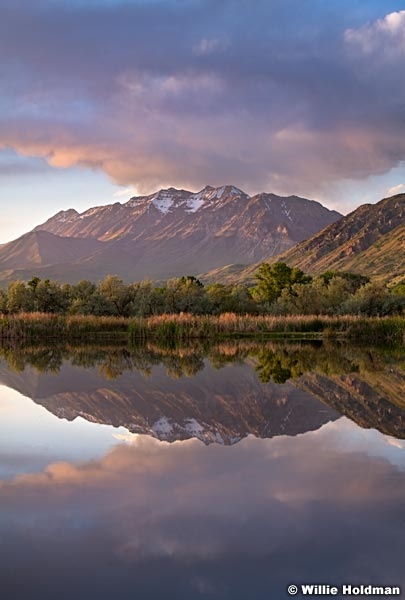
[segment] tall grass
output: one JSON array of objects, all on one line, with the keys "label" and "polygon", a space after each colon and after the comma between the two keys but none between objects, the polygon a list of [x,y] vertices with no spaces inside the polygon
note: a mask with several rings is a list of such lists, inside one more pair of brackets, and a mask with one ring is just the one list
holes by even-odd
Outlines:
[{"label": "tall grass", "polygon": [[130,335],[132,339],[147,339],[151,337],[161,340],[173,339],[178,340],[216,338],[231,336],[235,337],[254,336],[265,337],[269,335],[274,336],[293,336],[309,334],[321,337],[337,337],[341,336],[365,341],[382,340],[405,342],[405,317],[369,318],[349,315],[345,316],[318,316],[304,315],[300,316],[242,315],[231,313],[226,313],[218,316],[196,316],[188,314],[155,316],[148,319],[131,319],[129,326]]},{"label": "tall grass", "polygon": [[405,343],[405,317],[381,317],[371,318],[356,316],[269,316],[239,315],[232,313],[227,313],[216,316],[198,316],[187,314],[168,314],[146,318],[103,317],[87,316],[66,316],[38,313],[21,313],[0,317],[0,338],[12,340],[39,340],[44,339],[71,340],[129,339],[135,341],[155,339],[159,341],[173,341],[253,336],[257,337],[278,336],[291,336],[346,337],[350,339],[369,342],[389,341]]},{"label": "tall grass", "polygon": [[38,339],[80,339],[84,336],[86,339],[121,336],[125,340],[128,334],[128,319],[117,317],[73,316],[65,316],[46,313],[19,313],[0,317],[0,338],[15,340]]}]

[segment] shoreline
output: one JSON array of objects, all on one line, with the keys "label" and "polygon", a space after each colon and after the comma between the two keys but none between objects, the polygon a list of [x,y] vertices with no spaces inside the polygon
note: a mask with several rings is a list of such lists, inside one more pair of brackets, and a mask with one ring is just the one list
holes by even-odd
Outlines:
[{"label": "shoreline", "polygon": [[180,341],[197,339],[208,340],[248,338],[261,339],[286,338],[293,339],[343,339],[373,342],[386,342],[405,343],[405,316],[369,317],[348,315],[332,316],[302,315],[303,316],[241,315],[226,313],[216,316],[209,315],[167,314],[145,318],[141,317],[101,317],[78,315],[63,315],[44,313],[18,313],[0,316],[0,340],[10,341],[43,340],[95,339],[99,340],[109,338],[136,341],[151,339]]}]

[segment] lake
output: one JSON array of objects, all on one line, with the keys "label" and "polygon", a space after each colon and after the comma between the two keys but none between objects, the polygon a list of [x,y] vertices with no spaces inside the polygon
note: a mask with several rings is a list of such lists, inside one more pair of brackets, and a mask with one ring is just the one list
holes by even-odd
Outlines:
[{"label": "lake", "polygon": [[[252,600],[288,598],[288,585],[318,584],[341,585],[405,586],[403,549],[405,541],[405,349],[392,347],[355,347],[345,343],[299,342],[257,342],[242,340],[211,345],[198,342],[180,347],[149,344],[127,348],[113,343],[101,345],[4,346],[0,348],[0,477],[1,593],[4,600],[34,599],[215,599]],[[317,598],[330,598],[326,593],[318,593]]]}]

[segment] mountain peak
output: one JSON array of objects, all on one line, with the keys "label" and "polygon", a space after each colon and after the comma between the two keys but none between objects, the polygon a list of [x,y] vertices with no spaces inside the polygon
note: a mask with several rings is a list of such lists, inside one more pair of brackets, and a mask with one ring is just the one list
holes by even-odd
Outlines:
[{"label": "mountain peak", "polygon": [[216,208],[220,201],[231,198],[242,197],[248,199],[250,196],[233,185],[226,185],[219,187],[215,187],[208,185],[198,192],[193,192],[182,189],[177,189],[173,187],[168,188],[164,188],[148,196],[141,196],[133,197],[123,206],[134,207],[138,207],[144,204],[151,205],[161,213],[166,214],[171,212],[176,209],[181,209],[188,213],[196,212],[201,208],[208,206]]},{"label": "mountain peak", "polygon": [[[242,190],[231,184],[218,187],[208,185],[197,192],[169,187],[158,190],[152,194],[131,198],[128,202],[97,206],[80,213],[73,209],[62,211],[35,229],[53,233],[57,238],[41,241],[40,252],[32,241],[28,246],[23,239],[17,251],[15,245],[2,247],[0,253],[0,273],[8,271],[7,277],[23,277],[22,269],[30,269],[35,264],[35,273],[42,278],[50,276],[59,280],[102,279],[106,274],[113,273],[128,281],[134,281],[147,277],[153,279],[165,279],[189,273],[202,273],[236,263],[244,264],[253,263],[286,251],[296,243],[311,236],[340,217],[320,205],[304,199],[293,199],[258,194],[251,197]],[[71,237],[78,242],[68,241]]]}]

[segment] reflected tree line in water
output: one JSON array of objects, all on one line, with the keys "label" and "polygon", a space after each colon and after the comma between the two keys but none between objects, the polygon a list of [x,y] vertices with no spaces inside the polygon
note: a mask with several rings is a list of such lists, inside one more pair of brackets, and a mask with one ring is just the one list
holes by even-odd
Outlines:
[{"label": "reflected tree line in water", "polygon": [[[22,373],[28,366],[40,373],[57,375],[66,364],[84,369],[93,369],[106,380],[115,381],[114,388],[119,395],[120,387],[119,379],[123,374],[137,371],[145,378],[151,378],[150,389],[153,397],[155,368],[162,366],[171,379],[191,378],[199,374],[208,366],[217,370],[230,366],[246,365],[256,371],[264,399],[269,391],[266,386],[289,383],[289,391],[297,388],[317,399],[338,413],[347,417],[362,427],[376,429],[385,434],[405,439],[405,356],[403,347],[356,346],[332,341],[258,342],[246,340],[211,343],[202,341],[180,345],[173,342],[164,344],[150,343],[128,346],[118,344],[98,345],[1,345],[0,350],[0,360],[11,370]],[[235,369],[235,382],[240,376],[239,370]],[[86,413],[91,413],[90,405],[86,405]],[[101,406],[95,405],[96,413]],[[161,398],[162,390],[157,394]]]},{"label": "reflected tree line in water", "polygon": [[250,358],[261,382],[282,384],[310,372],[314,371],[327,375],[334,375],[363,372],[376,372],[386,368],[388,363],[403,371],[405,365],[405,354],[402,347],[379,347],[349,346],[345,343],[313,341],[287,342],[260,342],[239,340],[213,344],[208,342],[195,342],[191,344],[180,345],[173,343],[143,343],[139,345],[125,346],[119,344],[97,345],[73,345],[69,344],[35,345],[26,346],[3,344],[0,348],[0,356],[13,371],[22,372],[27,365],[42,373],[57,373],[66,360],[72,365],[86,369],[95,368],[107,379],[115,379],[127,371],[137,370],[146,376],[150,375],[154,366],[163,365],[170,377],[193,376],[204,369],[207,360],[215,370],[231,364],[244,361]]}]

